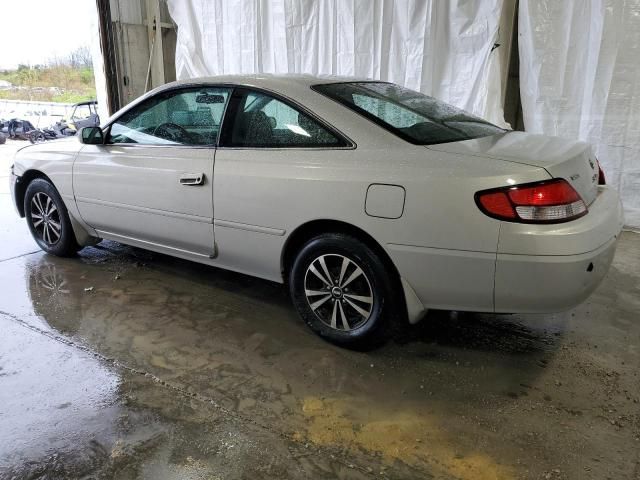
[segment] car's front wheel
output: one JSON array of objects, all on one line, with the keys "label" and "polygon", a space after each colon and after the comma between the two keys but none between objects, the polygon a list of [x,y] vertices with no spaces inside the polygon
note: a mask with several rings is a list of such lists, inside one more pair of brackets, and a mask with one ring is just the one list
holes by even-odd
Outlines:
[{"label": "car's front wheel", "polygon": [[306,242],[300,250],[292,266],[289,277],[290,289],[293,302],[299,314],[312,330],[324,338],[338,345],[354,348],[365,348],[379,344],[383,340],[387,330],[388,312],[391,306],[392,290],[392,277],[379,257],[369,246],[348,234],[322,234]]},{"label": "car's front wheel", "polygon": [[24,211],[28,226],[33,237],[43,251],[59,256],[69,256],[75,254],[80,248],[76,240],[66,208],[60,196],[54,186],[46,180],[38,178],[30,182],[26,189],[24,201]]}]

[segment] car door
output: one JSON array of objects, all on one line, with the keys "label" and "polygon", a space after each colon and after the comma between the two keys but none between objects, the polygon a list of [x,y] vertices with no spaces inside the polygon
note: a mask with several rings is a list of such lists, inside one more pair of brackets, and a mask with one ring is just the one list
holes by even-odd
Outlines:
[{"label": "car door", "polygon": [[84,221],[91,226],[103,237],[141,245],[179,255],[189,254],[211,257],[215,255],[213,223],[213,167],[215,146],[225,106],[232,89],[223,87],[189,87],[161,92],[127,111],[105,128],[105,143],[100,145],[87,145],[82,148],[74,164],[73,179],[74,193],[79,211]]},{"label": "car door", "polygon": [[227,109],[215,162],[214,190],[216,241],[219,250],[216,265],[273,280],[281,279],[281,254],[286,232],[293,226],[315,215],[308,209],[323,202],[317,193],[326,183],[321,181],[321,172],[329,157],[339,161],[350,156],[353,146],[351,142],[308,110],[277,94],[248,88],[236,88]]}]

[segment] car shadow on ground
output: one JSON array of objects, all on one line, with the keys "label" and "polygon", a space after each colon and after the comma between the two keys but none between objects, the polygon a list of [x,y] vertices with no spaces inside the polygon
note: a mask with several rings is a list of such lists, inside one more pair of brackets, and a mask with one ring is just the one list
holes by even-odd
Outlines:
[{"label": "car shadow on ground", "polygon": [[[287,286],[249,276],[111,242],[104,241],[95,247],[85,248],[76,259],[67,260],[44,256],[39,268],[31,269],[29,276],[30,293],[39,314],[47,318],[47,302],[65,300],[67,309],[74,305],[73,294],[61,296],[51,296],[47,284],[56,283],[55,276],[80,264],[87,266],[101,266],[116,278],[127,275],[127,271],[133,269],[151,269],[163,278],[164,283],[170,286],[173,278],[203,287],[225,292],[245,303],[266,304],[283,313],[282,318],[276,320],[303,330],[307,328],[296,315],[289,298]],[[409,356],[414,349],[405,347],[424,345],[436,346],[468,352],[480,352],[511,356],[530,357],[538,362],[538,357],[551,355],[560,343],[567,324],[567,315],[499,315],[495,314],[430,310],[422,321],[415,325],[401,325],[393,329],[385,349],[392,348],[398,355],[404,348]],[[79,315],[64,315],[67,323]],[[84,294],[83,289],[76,285],[76,296]],[[48,277],[37,281],[33,275]],[[52,265],[58,265],[57,274],[52,269]],[[59,306],[49,311],[61,312]],[[38,290],[35,285],[46,287]],[[71,282],[62,280],[68,286]]]},{"label": "car shadow on ground", "polygon": [[[416,325],[408,325],[393,330],[391,338],[395,343],[402,345],[415,342],[432,343],[450,347],[509,354],[528,354],[552,350],[566,326],[566,315],[555,315],[553,319],[533,328],[528,324],[535,323],[545,315],[518,315],[432,310]],[[265,302],[288,309],[294,314],[287,286],[242,274],[111,242],[103,242],[80,256],[84,263],[121,262],[132,262],[137,266],[149,266],[163,273],[176,276],[241,295],[255,301]]]},{"label": "car shadow on ground", "polygon": [[403,333],[394,339],[400,344],[419,342],[434,343],[449,347],[513,355],[522,354],[531,354],[548,352],[554,348],[562,334],[566,321],[564,317],[559,317],[557,323],[553,325],[552,331],[533,329],[521,322],[522,317],[515,315],[500,315],[476,313],[433,310],[429,312],[423,320],[417,324],[408,326]]}]

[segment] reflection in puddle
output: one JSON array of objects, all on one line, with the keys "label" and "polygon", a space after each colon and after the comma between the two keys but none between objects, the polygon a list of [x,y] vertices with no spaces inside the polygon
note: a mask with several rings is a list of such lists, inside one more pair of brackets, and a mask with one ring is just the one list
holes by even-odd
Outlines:
[{"label": "reflection in puddle", "polygon": [[120,381],[117,374],[97,359],[82,351],[51,339],[33,330],[26,328],[8,317],[0,316],[0,328],[3,333],[0,340],[0,430],[2,437],[0,444],[0,464],[11,462],[14,466],[29,465],[51,455],[86,457],[88,451],[98,454],[105,451],[114,438],[115,422],[120,412],[116,401]]},{"label": "reflection in puddle", "polygon": [[[73,411],[74,401],[65,396],[82,397],[67,430],[50,427],[52,435],[81,444],[95,441],[104,446],[92,449],[113,459],[129,455],[113,440],[116,417],[132,418],[131,404],[144,411],[161,412],[162,418],[179,418],[180,429],[187,428],[184,442],[202,436],[201,424],[212,418],[202,405],[219,405],[232,417],[270,432],[334,451],[338,449],[356,457],[365,452],[367,461],[384,464],[398,472],[405,467],[416,473],[436,472],[438,477],[480,480],[514,478],[515,446],[503,443],[499,432],[485,427],[501,421],[496,409],[512,403],[543,373],[537,362],[554,355],[558,341],[537,323],[486,316],[455,316],[436,312],[427,323],[416,326],[403,346],[391,342],[379,351],[359,353],[336,348],[309,333],[293,312],[284,288],[271,283],[152,254],[106,242],[98,248],[87,249],[79,259],[60,259],[43,255],[5,263],[0,270],[0,281],[24,276],[27,288],[11,285],[16,293],[0,310],[8,310],[31,325],[65,335],[99,354],[145,375],[122,374],[121,380],[89,355],[70,355],[62,343],[47,355],[53,358],[41,371],[49,377],[38,390],[38,395],[63,384],[53,425],[61,425]],[[164,443],[177,441],[161,427],[143,444],[173,460],[175,452]],[[194,447],[189,441],[189,453],[214,440],[206,434]],[[246,443],[243,458],[257,454]],[[175,394],[188,391],[199,403]],[[565,330],[561,322],[550,320],[558,329]],[[40,414],[51,411],[43,402]],[[48,438],[46,433],[30,439]],[[47,439],[39,447],[48,448]]]}]

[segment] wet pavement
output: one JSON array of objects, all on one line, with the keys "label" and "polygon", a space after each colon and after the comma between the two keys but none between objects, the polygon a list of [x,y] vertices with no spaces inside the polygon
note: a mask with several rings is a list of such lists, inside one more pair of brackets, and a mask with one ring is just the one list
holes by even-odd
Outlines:
[{"label": "wet pavement", "polygon": [[[83,250],[77,258],[61,259],[37,252],[23,221],[17,221],[9,201],[5,178],[0,182],[0,478],[211,479],[309,478],[566,479],[640,479],[640,235],[624,233],[613,266],[603,285],[581,307],[560,315],[495,316],[432,312],[421,324],[405,330],[381,348],[364,354],[331,346],[310,333],[294,312],[283,286],[108,242]],[[15,142],[0,149],[0,172],[6,172],[10,162],[3,155]]]}]

